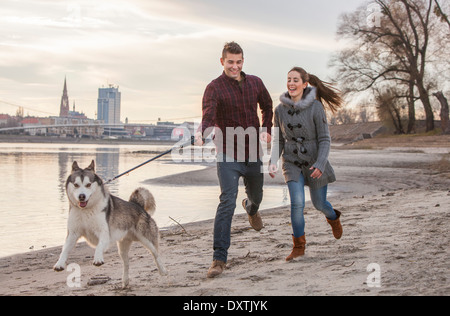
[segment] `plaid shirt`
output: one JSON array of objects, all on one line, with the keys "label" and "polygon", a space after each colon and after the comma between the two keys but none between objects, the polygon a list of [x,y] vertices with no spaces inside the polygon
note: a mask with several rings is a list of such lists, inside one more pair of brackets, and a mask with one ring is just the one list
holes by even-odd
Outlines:
[{"label": "plaid shirt", "polygon": [[[223,153],[227,154],[227,142],[226,135],[227,127],[237,128],[241,127],[246,131],[249,127],[253,127],[258,131],[261,126],[257,111],[258,103],[262,113],[262,126],[267,133],[271,133],[273,114],[273,103],[270,95],[260,78],[240,72],[243,80],[240,82],[229,77],[224,73],[219,77],[211,82],[207,87],[203,99],[203,119],[200,128],[205,138],[205,130],[211,127],[216,127],[216,137],[215,141],[218,148],[218,152],[222,152],[219,147],[223,147]],[[249,141],[246,135],[245,148],[245,161],[254,161],[254,156],[249,151]],[[244,145],[236,143],[237,136],[235,136],[234,153],[234,158],[238,161],[238,148]],[[220,146],[217,137],[217,128],[221,129],[223,137],[223,146]],[[257,137],[258,149],[256,153],[259,157],[259,137]]]}]

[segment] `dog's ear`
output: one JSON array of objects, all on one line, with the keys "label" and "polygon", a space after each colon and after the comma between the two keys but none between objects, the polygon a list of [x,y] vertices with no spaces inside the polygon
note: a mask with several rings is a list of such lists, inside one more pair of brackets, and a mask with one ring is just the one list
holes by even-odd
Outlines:
[{"label": "dog's ear", "polygon": [[95,174],[95,163],[93,159],[92,161],[88,168],[85,169],[90,170],[94,172]]},{"label": "dog's ear", "polygon": [[80,170],[80,169],[77,162],[75,161],[74,160],[72,167],[72,172],[79,170]]}]

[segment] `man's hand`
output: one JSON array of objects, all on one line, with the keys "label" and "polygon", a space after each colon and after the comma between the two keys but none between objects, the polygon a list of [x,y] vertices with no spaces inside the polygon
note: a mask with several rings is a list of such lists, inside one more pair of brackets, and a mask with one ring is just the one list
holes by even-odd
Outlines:
[{"label": "man's hand", "polygon": [[203,146],[204,142],[203,135],[201,132],[197,132],[194,137],[194,144],[192,145],[199,146]]}]

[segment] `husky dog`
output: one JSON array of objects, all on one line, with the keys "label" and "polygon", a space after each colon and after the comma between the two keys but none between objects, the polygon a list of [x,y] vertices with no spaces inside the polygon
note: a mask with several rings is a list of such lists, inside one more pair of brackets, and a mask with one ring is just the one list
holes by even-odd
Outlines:
[{"label": "husky dog", "polygon": [[69,253],[73,249],[80,238],[84,237],[92,247],[96,247],[93,264],[98,267],[104,264],[103,254],[113,242],[117,242],[119,254],[123,261],[124,268],[122,282],[125,288],[129,283],[129,261],[128,252],[133,241],[140,241],[153,255],[161,275],[166,275],[167,272],[158,255],[159,233],[157,225],[151,216],[155,211],[155,201],[153,196],[147,189],[139,188],[133,192],[128,202],[110,194],[100,178],[95,172],[95,165],[94,160],[87,169],[81,169],[75,160],[72,167],[72,172],[66,182],[66,192],[69,200],[70,208],[68,222],[68,234],[59,259],[53,269],[58,272],[64,270]]}]

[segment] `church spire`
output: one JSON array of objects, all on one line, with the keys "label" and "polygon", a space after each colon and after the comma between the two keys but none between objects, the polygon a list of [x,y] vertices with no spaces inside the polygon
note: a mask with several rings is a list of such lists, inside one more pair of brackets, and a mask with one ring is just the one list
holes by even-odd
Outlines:
[{"label": "church spire", "polygon": [[60,107],[60,117],[68,117],[69,115],[69,102],[67,88],[66,78],[65,76],[63,93]]}]

